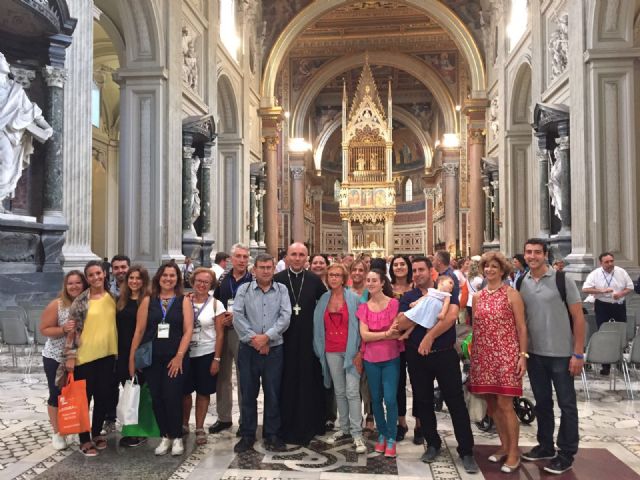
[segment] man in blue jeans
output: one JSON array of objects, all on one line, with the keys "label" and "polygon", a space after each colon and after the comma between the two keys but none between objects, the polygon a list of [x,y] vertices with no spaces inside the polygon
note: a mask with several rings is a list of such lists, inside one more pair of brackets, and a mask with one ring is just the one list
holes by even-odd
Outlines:
[{"label": "man in blue jeans", "polygon": [[[584,335],[585,323],[580,295],[574,281],[565,277],[566,306],[556,284],[556,271],[547,264],[547,244],[543,239],[528,239],[524,247],[525,260],[531,269],[523,279],[520,291],[525,305],[529,342],[528,373],[536,404],[535,410],[538,425],[537,436],[538,445],[521,457],[525,460],[532,461],[547,459],[551,460],[544,470],[555,475],[570,470],[579,445],[578,414],[574,381],[574,376],[580,374],[584,360]],[[552,384],[556,392],[556,398],[561,411],[561,420],[557,440],[557,454],[554,444],[554,428],[553,393]]]},{"label": "man in blue jeans", "polygon": [[283,334],[289,326],[292,311],[287,287],[274,281],[275,261],[270,254],[261,254],[256,257],[254,270],[256,279],[238,287],[233,306],[233,325],[240,341],[238,353],[238,366],[242,396],[240,433],[241,439],[234,447],[234,452],[241,453],[251,449],[255,441],[257,426],[257,399],[262,382],[264,396],[264,413],[263,438],[265,449],[275,451],[283,451],[287,448],[279,436],[281,427],[280,406],[280,395],[283,366]]}]

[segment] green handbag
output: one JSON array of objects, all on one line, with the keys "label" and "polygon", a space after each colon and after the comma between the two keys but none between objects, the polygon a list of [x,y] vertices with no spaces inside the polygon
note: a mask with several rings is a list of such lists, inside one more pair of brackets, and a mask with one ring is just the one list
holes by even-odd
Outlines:
[{"label": "green handbag", "polygon": [[141,388],[138,412],[138,424],[132,425],[124,425],[121,432],[122,436],[133,437],[160,437],[160,431],[152,407],[152,400],[148,385],[144,384]]}]

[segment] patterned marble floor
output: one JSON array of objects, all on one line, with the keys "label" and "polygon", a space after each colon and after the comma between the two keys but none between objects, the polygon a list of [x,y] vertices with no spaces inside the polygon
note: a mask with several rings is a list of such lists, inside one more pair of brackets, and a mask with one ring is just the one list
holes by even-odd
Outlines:
[{"label": "patterned marble floor", "polygon": [[[101,478],[179,479],[271,480],[300,479],[354,480],[382,478],[389,480],[506,478],[496,467],[483,460],[497,442],[495,433],[486,433],[473,426],[481,474],[469,475],[462,470],[455,448],[456,444],[450,419],[446,411],[438,414],[439,429],[447,446],[433,464],[425,465],[418,460],[424,448],[412,444],[412,417],[408,439],[398,444],[398,459],[390,460],[374,453],[372,440],[367,455],[357,456],[348,441],[331,446],[318,437],[306,448],[289,448],[286,453],[272,454],[264,450],[260,441],[256,443],[255,450],[239,456],[234,455],[235,430],[209,436],[207,445],[195,448],[192,434],[187,438],[185,454],[181,457],[154,457],[153,452],[157,439],[135,450],[117,448],[119,434],[115,432],[108,435],[109,448],[95,459],[84,458],[77,450],[77,443],[62,452],[57,452],[50,446],[50,431],[46,411],[47,388],[39,357],[35,354],[33,372],[27,379],[24,373],[27,356],[20,356],[20,368],[12,367],[9,353],[0,353],[0,479],[96,479]],[[640,479],[640,400],[628,400],[620,377],[615,391],[609,390],[609,382],[590,372],[591,401],[586,401],[579,379],[575,385],[578,390],[581,439],[581,451],[573,471],[560,477],[544,474],[540,465],[529,464],[508,478],[561,478],[582,480],[612,478],[617,480]],[[531,426],[522,425],[520,437],[523,450],[535,444],[535,425]],[[215,420],[215,410],[212,405],[206,421],[207,426]],[[640,381],[636,375],[633,386],[640,398]],[[526,388],[525,395],[532,399],[532,393]],[[238,415],[237,405],[234,409],[234,420]]]}]

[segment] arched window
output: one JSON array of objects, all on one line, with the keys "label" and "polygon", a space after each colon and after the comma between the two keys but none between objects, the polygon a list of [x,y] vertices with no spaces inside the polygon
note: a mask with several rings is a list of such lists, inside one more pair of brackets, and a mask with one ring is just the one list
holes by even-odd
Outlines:
[{"label": "arched window", "polygon": [[405,201],[407,202],[411,202],[413,198],[413,194],[412,181],[410,178],[406,180],[405,187]]},{"label": "arched window", "polygon": [[526,30],[528,21],[528,7],[527,9],[528,0],[511,0],[510,4],[510,16],[509,23],[507,26],[507,33],[509,44],[509,51],[513,50],[513,49],[524,34]]},{"label": "arched window", "polygon": [[236,29],[236,0],[220,0],[220,37],[223,44],[234,59],[238,60],[238,53],[240,42]]}]

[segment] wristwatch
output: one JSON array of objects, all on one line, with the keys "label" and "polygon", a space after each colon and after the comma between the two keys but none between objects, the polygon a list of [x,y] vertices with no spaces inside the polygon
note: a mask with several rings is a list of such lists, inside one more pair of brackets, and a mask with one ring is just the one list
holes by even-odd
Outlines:
[{"label": "wristwatch", "polygon": [[583,360],[584,358],[584,354],[574,353],[573,352],[573,357],[577,358],[575,359]]},{"label": "wristwatch", "polygon": [[221,358],[219,357],[214,357],[213,360],[216,361],[221,362]]},{"label": "wristwatch", "polygon": [[527,352],[520,352],[520,354],[518,355],[525,357],[527,359],[529,359],[530,356],[529,355]]}]

